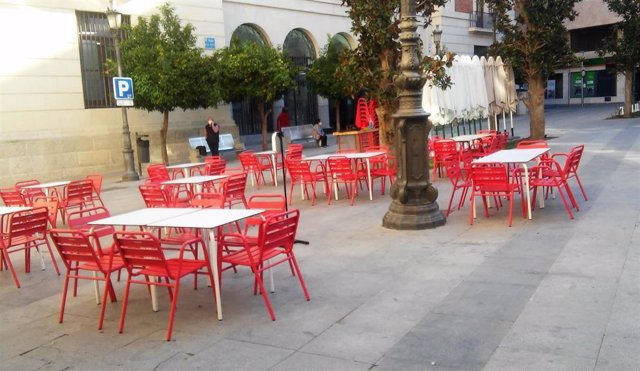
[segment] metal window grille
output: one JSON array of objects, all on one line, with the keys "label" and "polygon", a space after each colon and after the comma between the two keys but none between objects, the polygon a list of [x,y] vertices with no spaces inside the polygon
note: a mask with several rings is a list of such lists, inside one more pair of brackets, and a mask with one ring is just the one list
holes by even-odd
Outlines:
[{"label": "metal window grille", "polygon": [[[110,30],[106,15],[104,13],[76,11],[82,80],[85,108],[101,108],[116,107],[111,81],[111,77],[106,70],[107,59],[116,60],[114,38]],[[123,24],[129,24],[129,16],[123,16]]]}]

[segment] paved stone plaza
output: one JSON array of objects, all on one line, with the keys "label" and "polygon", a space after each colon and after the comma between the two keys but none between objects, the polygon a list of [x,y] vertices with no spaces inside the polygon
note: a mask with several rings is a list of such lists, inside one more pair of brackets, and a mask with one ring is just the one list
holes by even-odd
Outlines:
[{"label": "paved stone plaza", "polygon": [[[535,209],[532,220],[522,219],[519,203],[515,204],[513,227],[508,228],[506,207],[486,218],[480,211],[473,227],[468,224],[469,205],[450,215],[445,226],[432,230],[404,232],[383,229],[381,221],[391,199],[376,192],[371,202],[362,191],[352,208],[344,198],[328,206],[322,197],[314,207],[297,197],[293,203],[302,213],[298,238],[310,241],[308,246],[296,245],[295,250],[312,299],[306,303],[298,282],[286,265],[275,268],[276,293],[270,295],[278,321],[271,322],[261,297],[252,295],[253,279],[247,270],[225,272],[222,279],[224,320],[217,322],[211,293],[203,284],[197,292],[190,289],[190,278],[181,289],[172,342],[165,342],[169,303],[166,290],[159,290],[160,312],[153,313],[145,287],[133,287],[124,334],[117,333],[121,302],[107,305],[104,331],[97,331],[99,308],[94,301],[91,283],[81,282],[77,299],[69,297],[64,324],[57,323],[63,278],[56,276],[48,260],[46,272],[38,269],[36,259],[31,273],[25,275],[21,253],[13,256],[23,288],[17,290],[8,271],[0,272],[0,370],[126,369],[131,370],[217,369],[229,370],[640,370],[640,196],[640,119],[604,120],[615,110],[611,105],[548,109],[547,131],[552,152],[562,152],[577,144],[586,144],[580,172],[589,200],[585,201],[574,186],[580,209],[570,221],[560,199],[548,199],[545,209]],[[119,174],[110,174],[103,185],[103,198],[113,215],[144,206],[135,183],[118,183]],[[447,178],[443,178],[433,180],[440,193],[438,204],[445,209],[452,189]],[[518,117],[516,135],[528,136],[528,117]],[[266,185],[259,193],[278,193],[281,189]],[[121,300],[125,283],[116,282],[116,293]],[[309,155],[326,149],[305,148]],[[248,186],[248,193],[255,193],[257,188]]]}]

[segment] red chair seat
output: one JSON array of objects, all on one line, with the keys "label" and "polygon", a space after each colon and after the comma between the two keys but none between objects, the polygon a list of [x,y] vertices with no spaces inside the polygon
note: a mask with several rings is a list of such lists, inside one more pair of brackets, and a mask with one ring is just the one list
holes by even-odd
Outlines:
[{"label": "red chair seat", "polygon": [[[166,259],[167,270],[171,279],[177,279],[180,271],[180,277],[183,277],[189,274],[191,274],[207,266],[207,262],[204,260],[183,260],[181,268],[180,270],[180,259],[176,258]],[[139,271],[139,274],[148,275],[165,275],[165,270],[157,267],[147,267]]]}]

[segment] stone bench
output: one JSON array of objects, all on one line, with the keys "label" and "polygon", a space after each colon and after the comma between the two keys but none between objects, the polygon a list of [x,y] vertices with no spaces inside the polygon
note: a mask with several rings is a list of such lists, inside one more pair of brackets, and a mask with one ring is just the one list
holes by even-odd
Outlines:
[{"label": "stone bench", "polygon": [[313,137],[313,125],[307,124],[309,125],[303,125],[291,126],[282,128],[283,135],[287,138],[290,143],[301,142],[316,141]]},{"label": "stone bench", "polygon": [[[219,152],[230,151],[235,149],[235,143],[232,134],[220,134],[219,139],[219,143],[218,148]],[[210,153],[211,151],[206,141],[205,137],[193,137],[189,139],[189,143],[192,149],[197,149],[197,147],[201,146],[205,147],[207,153]]]}]

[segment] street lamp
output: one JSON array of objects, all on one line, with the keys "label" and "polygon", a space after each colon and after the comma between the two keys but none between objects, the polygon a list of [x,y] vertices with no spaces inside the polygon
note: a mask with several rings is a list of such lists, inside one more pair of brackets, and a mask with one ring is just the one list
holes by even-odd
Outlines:
[{"label": "street lamp", "polygon": [[[125,106],[121,107],[122,112],[123,132],[123,157],[125,169],[125,172],[122,177],[122,180],[127,181],[132,181],[139,180],[139,177],[135,169],[134,160],[127,114],[127,110]],[[115,46],[116,60],[118,72],[118,77],[122,77],[122,69],[119,44],[119,34],[122,24],[122,14],[112,9],[108,8],[106,14],[113,37]]]},{"label": "street lamp", "polygon": [[443,30],[439,28],[439,25],[436,25],[436,26],[432,33],[433,39],[435,46],[436,51],[436,55],[439,55],[440,50],[440,46],[442,34]]},{"label": "street lamp", "polygon": [[413,230],[434,228],[445,224],[446,219],[436,203],[438,192],[429,181],[429,160],[426,145],[427,135],[432,126],[428,120],[429,114],[422,109],[422,88],[427,80],[420,70],[419,57],[419,44],[420,38],[416,31],[418,26],[416,10],[416,0],[401,0],[400,40],[402,53],[399,65],[400,72],[394,82],[398,90],[398,109],[393,115],[394,144],[398,168],[396,180],[391,189],[392,201],[382,223],[384,227],[399,230]]}]

